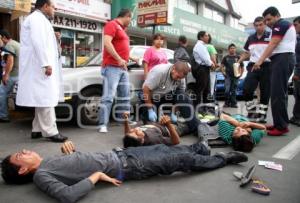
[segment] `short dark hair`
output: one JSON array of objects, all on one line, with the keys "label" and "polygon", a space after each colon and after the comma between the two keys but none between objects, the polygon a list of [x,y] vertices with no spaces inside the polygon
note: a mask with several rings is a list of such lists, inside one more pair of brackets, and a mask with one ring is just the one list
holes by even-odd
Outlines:
[{"label": "short dark hair", "polygon": [[232,145],[234,150],[238,151],[247,152],[251,152],[254,147],[254,143],[251,137],[252,136],[247,135],[243,135],[239,137],[233,137],[232,140]]},{"label": "short dark hair", "polygon": [[229,49],[232,47],[236,48],[236,45],[233,43],[232,43],[228,46],[228,50]]},{"label": "short dark hair", "polygon": [[165,36],[164,35],[160,33],[157,33],[153,35],[152,39],[153,41],[158,39],[159,38],[163,40],[165,39]]},{"label": "short dark hair", "polygon": [[293,23],[297,22],[300,23],[300,16],[297,16],[293,21]]},{"label": "short dark hair", "polygon": [[269,13],[271,16],[280,16],[280,14],[277,8],[272,6],[270,7],[269,7],[264,11],[262,15],[264,16],[262,17],[266,17]]},{"label": "short dark hair", "polygon": [[210,34],[208,34],[209,39],[208,40],[208,44],[211,44],[212,38]]},{"label": "short dark hair", "polygon": [[1,174],[4,181],[8,184],[23,184],[27,183],[32,182],[33,178],[33,173],[29,173],[25,175],[20,175],[18,172],[20,168],[20,167],[15,165],[10,162],[11,155],[9,155],[2,161],[1,166],[2,170],[2,174]]},{"label": "short dark hair", "polygon": [[255,24],[255,23],[264,21],[264,18],[261,16],[259,16],[255,18],[253,24]]},{"label": "short dark hair", "polygon": [[0,30],[0,34],[3,38],[4,37],[8,39],[11,39],[11,34],[6,30]]},{"label": "short dark hair", "polygon": [[123,139],[123,144],[124,148],[133,147],[142,146],[142,142],[138,139],[127,134],[126,134]]},{"label": "short dark hair", "polygon": [[197,35],[197,39],[199,40],[203,37],[205,36],[206,32],[207,31],[199,31]]},{"label": "short dark hair", "polygon": [[117,17],[119,18],[124,17],[126,17],[129,13],[131,16],[131,10],[127,8],[122,8],[119,13]]},{"label": "short dark hair", "polygon": [[52,0],[37,0],[35,4],[35,8],[38,9],[42,8],[42,7],[46,4],[50,5],[51,1]]},{"label": "short dark hair", "polygon": [[178,42],[182,42],[180,43],[185,44],[187,41],[187,37],[183,35],[180,35],[178,39]]}]

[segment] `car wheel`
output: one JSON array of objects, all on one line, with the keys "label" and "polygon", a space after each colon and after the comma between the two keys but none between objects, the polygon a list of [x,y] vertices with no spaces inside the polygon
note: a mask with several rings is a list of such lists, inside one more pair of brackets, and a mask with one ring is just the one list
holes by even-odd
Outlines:
[{"label": "car wheel", "polygon": [[[81,107],[80,113],[80,117],[76,116],[78,125],[80,126],[83,125],[97,125],[99,120],[99,108],[100,100],[102,93],[102,88],[93,87],[85,90],[81,92],[81,94],[78,99],[78,103],[77,107]],[[75,115],[77,115],[78,109],[79,108],[75,108]]]}]

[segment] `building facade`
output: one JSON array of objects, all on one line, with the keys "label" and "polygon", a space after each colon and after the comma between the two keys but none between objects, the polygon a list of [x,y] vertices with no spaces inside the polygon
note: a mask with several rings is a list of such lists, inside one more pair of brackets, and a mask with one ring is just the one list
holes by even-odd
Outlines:
[{"label": "building facade", "polygon": [[[80,67],[99,55],[102,50],[102,32],[104,24],[111,19],[111,4],[101,0],[60,0],[55,2],[56,10],[55,17],[51,22],[55,30],[61,32],[62,61],[63,67],[71,68]],[[18,40],[19,38],[20,28],[22,23],[30,12],[34,10],[34,5],[37,0],[3,0],[0,4],[0,29],[5,29],[12,33],[13,38]],[[16,1],[20,1],[22,2],[29,1],[29,8],[26,14],[19,11],[14,15]]]},{"label": "building facade", "polygon": [[[171,49],[175,49],[177,45],[178,35],[186,35],[190,43],[189,49],[191,49],[197,40],[197,33],[202,30],[204,30],[211,34],[213,39],[212,43],[216,46],[220,57],[226,52],[227,48],[230,43],[235,43],[240,50],[241,50],[248,36],[244,31],[245,25],[240,22],[241,17],[242,16],[235,11],[235,7],[230,0],[173,0],[168,2],[173,4],[174,19],[172,26],[156,26],[155,31],[165,34],[167,38],[167,42],[166,46]],[[112,18],[116,17],[121,8],[130,8],[133,12],[133,19],[130,27],[128,30],[132,44],[147,45],[151,45],[152,27],[140,28],[137,25],[136,13],[137,9],[137,2],[140,0],[128,0],[124,1],[120,0],[112,0]]]}]

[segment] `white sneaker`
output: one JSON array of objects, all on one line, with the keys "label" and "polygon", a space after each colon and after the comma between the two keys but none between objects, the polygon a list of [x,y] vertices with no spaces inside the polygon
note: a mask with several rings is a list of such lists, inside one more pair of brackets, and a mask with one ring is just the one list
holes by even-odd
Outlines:
[{"label": "white sneaker", "polygon": [[101,126],[99,130],[100,133],[107,133],[108,131],[106,126]]}]

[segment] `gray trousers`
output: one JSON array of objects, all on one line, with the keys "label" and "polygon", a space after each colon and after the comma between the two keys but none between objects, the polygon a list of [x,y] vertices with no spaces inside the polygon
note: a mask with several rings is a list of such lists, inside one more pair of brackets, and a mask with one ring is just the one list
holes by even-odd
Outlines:
[{"label": "gray trousers", "polygon": [[281,54],[276,54],[271,57],[271,106],[273,121],[274,126],[280,131],[288,126],[289,120],[287,109],[288,101],[288,80],[291,75],[294,68],[295,63],[294,58],[294,53],[279,53]]},{"label": "gray trousers", "polygon": [[35,115],[34,119],[32,123],[32,132],[41,132],[44,138],[45,137],[50,137],[55,135],[58,134],[58,131],[56,123],[56,117],[54,107],[36,107],[35,110]]},{"label": "gray trousers", "polygon": [[294,94],[295,102],[293,110],[293,116],[296,120],[300,120],[300,81],[294,81]]}]

